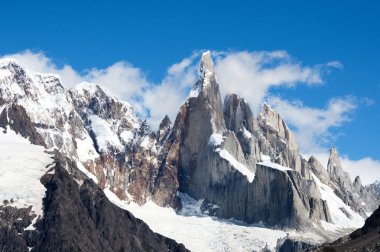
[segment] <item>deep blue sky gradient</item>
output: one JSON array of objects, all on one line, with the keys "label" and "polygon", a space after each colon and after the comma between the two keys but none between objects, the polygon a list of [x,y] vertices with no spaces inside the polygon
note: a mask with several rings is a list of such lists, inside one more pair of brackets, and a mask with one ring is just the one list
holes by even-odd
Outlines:
[{"label": "deep blue sky gradient", "polygon": [[347,95],[354,95],[358,97],[368,97],[376,102],[371,106],[361,105],[354,115],[353,121],[335,131],[343,135],[335,142],[340,151],[349,155],[353,159],[370,156],[380,160],[380,139],[379,135],[380,119],[380,3],[376,1],[329,1],[116,1],[2,1],[0,13],[0,55],[18,52],[27,49],[43,51],[58,64],[68,63],[78,70],[83,70],[94,67],[101,68],[108,66],[119,60],[125,60],[144,70],[151,81],[159,82],[169,66],[199,49],[226,50],[284,50],[306,65],[313,65],[338,59],[345,67],[341,70],[334,70],[327,78],[324,86],[314,87],[301,86],[294,89],[281,89],[282,96],[302,100],[308,106],[324,107],[330,97],[341,97]]}]

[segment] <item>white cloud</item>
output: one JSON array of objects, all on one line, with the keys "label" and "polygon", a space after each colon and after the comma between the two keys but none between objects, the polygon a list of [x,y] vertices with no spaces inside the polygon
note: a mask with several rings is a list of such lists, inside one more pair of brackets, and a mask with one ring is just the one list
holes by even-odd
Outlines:
[{"label": "white cloud", "polygon": [[372,183],[377,180],[380,180],[380,161],[367,157],[357,160],[350,160],[347,156],[343,156],[341,162],[342,162],[342,166],[350,175],[353,180],[358,174],[360,176],[363,184],[367,184]]},{"label": "white cloud", "polygon": [[82,76],[69,65],[65,65],[61,67],[59,67],[49,58],[42,52],[33,52],[29,50],[24,51],[19,53],[7,55],[3,56],[15,59],[23,66],[27,69],[38,72],[43,73],[54,73],[59,75],[61,79],[62,83],[64,83],[66,87],[72,87],[76,84],[82,81]]},{"label": "white cloud", "polygon": [[334,98],[330,100],[325,109],[307,107],[300,101],[289,101],[281,99],[278,97],[273,96],[269,98],[269,103],[275,108],[294,131],[296,138],[303,153],[314,153],[326,148],[325,144],[331,144],[336,136],[330,133],[332,128],[336,128],[349,121],[352,119],[351,114],[357,107],[357,102],[355,98],[350,96],[342,98]]},{"label": "white cloud", "polygon": [[228,93],[236,93],[244,97],[253,108],[255,112],[268,93],[269,88],[281,86],[292,87],[298,84],[315,85],[323,83],[322,76],[327,68],[341,66],[339,62],[332,62],[325,64],[313,66],[314,67],[303,66],[299,63],[294,61],[285,51],[261,52],[252,52],[242,51],[244,52],[219,53],[216,59],[216,71],[218,75],[218,81],[221,86],[222,97]]},{"label": "white cloud", "polygon": [[141,98],[144,94],[144,90],[150,86],[150,84],[147,80],[142,70],[124,61],[120,61],[104,69],[98,69],[94,68],[87,71],[86,75],[82,75],[82,79],[89,82],[99,84],[105,87],[113,93],[116,96],[130,103],[138,113],[145,116],[147,113],[145,106],[141,102]]}]

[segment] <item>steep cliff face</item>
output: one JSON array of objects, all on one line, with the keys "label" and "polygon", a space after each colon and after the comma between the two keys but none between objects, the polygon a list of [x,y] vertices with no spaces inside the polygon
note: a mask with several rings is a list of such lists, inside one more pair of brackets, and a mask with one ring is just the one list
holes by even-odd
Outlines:
[{"label": "steep cliff face", "polygon": [[224,103],[224,117],[227,129],[235,133],[244,154],[245,158],[249,164],[253,167],[255,167],[255,163],[260,160],[260,152],[257,137],[251,132],[255,132],[255,126],[257,126],[257,120],[253,116],[253,114],[248,104],[240,97],[235,94],[230,94],[226,96]]},{"label": "steep cliff face", "polygon": [[306,179],[310,179],[310,175],[307,162],[299,153],[299,148],[297,143],[293,134],[281,117],[280,115],[267,104],[264,105],[258,117],[258,127],[256,131],[258,136],[260,150],[261,150],[263,154],[270,156],[272,161],[287,167],[291,167],[302,175]]},{"label": "steep cliff face", "polygon": [[[309,225],[311,220],[330,220],[321,200],[319,192],[312,180],[304,180],[297,171],[268,161],[258,163],[262,159],[259,146],[260,142],[256,137],[259,133],[255,129],[255,121],[248,104],[241,98],[235,95],[226,96],[223,114],[219,89],[212,66],[212,60],[209,53],[204,53],[200,65],[200,76],[198,81],[194,86],[189,98],[181,108],[174,124],[173,129],[164,148],[166,154],[160,168],[160,175],[157,180],[155,197],[158,202],[168,204],[177,198],[173,195],[178,191],[184,192],[197,199],[205,199],[204,205],[214,206],[213,213],[224,218],[233,218],[245,221],[249,223],[262,222],[272,226],[280,226],[303,227]],[[280,135],[283,139],[283,144],[291,153],[299,151],[291,132],[285,127],[272,132],[261,135],[268,148],[274,149],[270,142]],[[264,124],[261,128],[268,129],[268,123]],[[171,188],[171,194],[167,194],[167,187]]]},{"label": "steep cliff face", "polygon": [[321,182],[325,184],[329,184],[330,182],[330,177],[327,171],[318,160],[313,156],[311,156],[308,161],[310,170],[319,178]]}]

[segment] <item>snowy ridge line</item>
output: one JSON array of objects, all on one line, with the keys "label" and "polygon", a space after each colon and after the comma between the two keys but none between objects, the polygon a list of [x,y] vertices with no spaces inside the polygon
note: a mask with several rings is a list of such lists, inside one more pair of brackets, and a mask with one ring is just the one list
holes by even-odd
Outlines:
[{"label": "snowy ridge line", "polygon": [[264,161],[262,162],[257,162],[258,165],[260,165],[274,169],[276,169],[284,172],[289,171],[294,171],[293,169],[279,165],[279,164],[268,161]]}]

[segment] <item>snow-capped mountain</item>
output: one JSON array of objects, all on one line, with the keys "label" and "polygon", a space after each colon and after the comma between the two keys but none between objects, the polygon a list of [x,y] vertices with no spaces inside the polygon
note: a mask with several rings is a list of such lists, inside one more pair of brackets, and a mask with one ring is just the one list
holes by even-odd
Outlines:
[{"label": "snow-capped mountain", "polygon": [[[212,227],[221,220],[232,219],[231,225],[237,222],[274,228],[292,230],[292,236],[313,237],[315,243],[336,237],[362,225],[366,217],[378,207],[380,198],[376,190],[362,186],[359,177],[353,183],[341,166],[337,150],[332,147],[327,170],[313,155],[308,161],[301,155],[294,135],[279,114],[266,103],[256,118],[243,98],[233,94],[228,95],[222,102],[210,52],[202,54],[198,80],[194,85],[188,98],[181,107],[173,124],[167,116],[163,119],[157,132],[153,131],[146,122],[136,116],[131,105],[115,97],[99,85],[88,83],[81,83],[69,90],[64,88],[57,75],[31,72],[21,67],[21,63],[11,59],[0,59],[0,124],[3,142],[0,147],[6,149],[10,144],[7,139],[20,139],[14,143],[16,152],[10,152],[20,163],[5,158],[0,165],[0,180],[14,179],[12,190],[0,189],[0,202],[4,202],[0,208],[12,207],[23,208],[31,206],[22,219],[28,219],[17,231],[24,237],[28,229],[35,229],[46,236],[51,224],[51,214],[61,209],[47,206],[56,197],[64,202],[65,190],[71,190],[77,199],[69,202],[76,213],[87,210],[92,224],[101,232],[93,214],[108,214],[94,201],[106,198],[95,188],[99,187],[114,204],[131,211],[148,223],[153,230],[183,243],[192,250],[195,236],[189,235],[185,237],[176,232],[184,222],[184,216],[197,215]],[[175,211],[182,217],[172,217],[174,223],[162,228],[166,224],[158,217],[153,219],[144,212],[147,206],[153,206],[157,215],[163,207],[171,207],[173,212],[169,216],[176,216]],[[42,212],[42,200],[46,192],[39,183],[29,185],[42,188],[37,195],[30,195],[18,185],[24,182],[23,177],[33,178],[25,183],[42,182],[52,198],[46,197]],[[36,249],[46,248],[57,243],[39,243],[40,235],[31,240],[21,239],[20,243]],[[240,250],[249,250],[267,247],[272,250],[277,243],[261,240],[255,243],[241,243],[248,245]],[[35,157],[37,161],[23,152],[25,144],[38,153]],[[104,243],[96,245],[94,249],[104,248],[111,237],[100,236]],[[171,250],[179,247],[175,242],[161,242],[159,246],[169,246]],[[286,237],[286,232],[278,230],[274,239]],[[107,228],[111,228],[115,221],[107,217]],[[211,248],[211,246],[193,247],[202,250]],[[186,231],[198,232],[194,225]],[[220,250],[229,249],[230,243]],[[83,196],[90,189],[91,195]],[[52,185],[60,189],[54,192]],[[231,228],[243,231],[239,226]],[[67,185],[76,185],[74,190]],[[65,228],[70,228],[70,220]],[[257,236],[260,231],[251,233]]]}]

